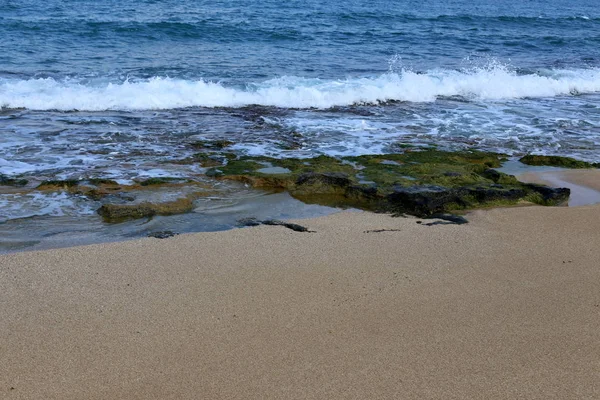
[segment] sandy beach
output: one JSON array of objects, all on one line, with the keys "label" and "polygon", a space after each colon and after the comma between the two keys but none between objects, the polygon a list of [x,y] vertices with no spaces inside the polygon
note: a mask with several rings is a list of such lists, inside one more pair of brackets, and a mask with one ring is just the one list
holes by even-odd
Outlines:
[{"label": "sandy beach", "polygon": [[344,212],[317,219],[297,221],[315,232],[301,233],[279,226],[263,226],[213,233],[188,234],[162,240],[151,239],[0,256],[0,398],[7,399],[445,399],[592,399],[600,396],[600,205],[577,207],[525,207],[476,211],[468,214],[469,225],[427,225],[430,221],[360,212]]},{"label": "sandy beach", "polygon": [[600,400],[600,1],[361,1],[219,1],[201,0],[121,1],[0,0],[0,400],[449,400]]}]

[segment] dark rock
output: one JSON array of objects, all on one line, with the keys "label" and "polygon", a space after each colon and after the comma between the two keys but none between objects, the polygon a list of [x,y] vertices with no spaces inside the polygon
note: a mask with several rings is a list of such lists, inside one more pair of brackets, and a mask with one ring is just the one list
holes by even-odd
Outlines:
[{"label": "dark rock", "polygon": [[480,186],[468,188],[459,188],[457,192],[462,192],[461,194],[470,196],[479,203],[483,204],[501,200],[516,201],[526,196],[527,195],[527,191],[521,188],[506,188],[503,186],[495,186]]},{"label": "dark rock", "polygon": [[438,221],[425,224],[429,226],[441,224],[455,224],[460,225],[468,223],[467,219],[461,216],[452,214],[433,214],[427,218],[434,219],[439,219],[443,221]]},{"label": "dark rock", "polygon": [[352,185],[347,188],[347,195],[350,196],[373,198],[377,196],[379,192],[377,185]]},{"label": "dark rock", "polygon": [[205,175],[209,177],[218,177],[223,175],[223,172],[220,170],[216,168],[212,168],[207,171],[206,171]]},{"label": "dark rock", "polygon": [[528,183],[523,185],[528,188],[534,192],[540,195],[542,200],[541,204],[546,205],[557,205],[565,203],[568,201],[570,194],[570,188],[554,188],[542,185]]},{"label": "dark rock", "polygon": [[487,169],[483,171],[482,175],[488,179],[492,180],[495,183],[497,183],[500,179],[502,175],[499,171],[492,169]]},{"label": "dark rock", "polygon": [[253,217],[244,218],[237,220],[239,226],[246,226],[250,227],[257,226],[261,225],[282,226],[295,231],[300,232],[314,232],[307,229],[306,227],[296,224],[273,219],[259,220]]},{"label": "dark rock", "polygon": [[217,149],[219,150],[230,146],[234,144],[234,142],[226,140],[215,140],[211,141],[197,141],[189,144],[194,148],[199,149]]},{"label": "dark rock", "polygon": [[533,155],[526,155],[519,160],[520,162],[528,165],[545,166],[552,166],[568,168],[598,168],[599,164],[598,163],[594,164],[574,159],[569,157],[555,156]]},{"label": "dark rock", "polygon": [[250,218],[246,218],[238,219],[237,222],[239,226],[249,226],[247,227],[257,226],[261,225],[261,221],[253,217],[248,217]]},{"label": "dark rock", "polygon": [[300,175],[295,184],[299,186],[304,185],[312,185],[319,184],[327,186],[332,186],[336,187],[345,188],[351,185],[352,181],[346,173],[335,172],[329,173],[320,173],[308,172]]},{"label": "dark rock", "polygon": [[18,179],[10,178],[2,174],[0,174],[0,186],[12,186],[21,187],[27,185],[28,181],[29,180],[23,179]]},{"label": "dark rock", "polygon": [[401,187],[395,187],[393,192],[387,196],[387,200],[392,210],[396,212],[403,212],[418,216],[428,216],[432,214],[445,211],[446,207],[451,203],[458,204],[464,206],[466,205],[456,193],[454,190],[440,186],[430,185],[422,185],[424,186]]},{"label": "dark rock", "polygon": [[510,185],[514,185],[519,183],[515,176],[506,174],[490,168],[485,170],[481,173],[481,176],[492,181],[496,184]]},{"label": "dark rock", "polygon": [[284,222],[284,221],[269,219],[271,220],[263,220],[261,224],[268,225],[283,226],[289,229],[299,232],[313,232],[311,231],[305,227],[297,224]]},{"label": "dark rock", "polygon": [[179,234],[169,230],[164,230],[166,231],[162,231],[152,232],[147,235],[149,237],[160,239],[165,239]]}]

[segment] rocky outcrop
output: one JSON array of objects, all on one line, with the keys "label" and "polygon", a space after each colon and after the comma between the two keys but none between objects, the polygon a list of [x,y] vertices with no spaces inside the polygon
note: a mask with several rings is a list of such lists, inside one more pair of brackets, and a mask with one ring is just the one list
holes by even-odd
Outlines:
[{"label": "rocky outcrop", "polygon": [[185,197],[169,202],[156,203],[144,202],[137,204],[104,204],[97,210],[106,222],[118,222],[130,219],[136,219],[155,216],[156,215],[170,215],[190,212],[193,208],[193,201],[189,198]]},{"label": "rocky outcrop", "polygon": [[24,179],[10,178],[2,174],[0,174],[0,186],[7,186],[22,187],[28,184],[28,180]]},{"label": "rocky outcrop", "polygon": [[[288,191],[291,195],[305,202],[344,207],[353,207],[376,211],[410,214],[424,217],[463,209],[514,204],[522,201],[546,205],[557,205],[568,201],[569,189],[556,189],[519,182],[516,178],[493,169],[500,166],[504,156],[498,154],[473,151],[457,152],[445,152],[434,150],[421,151],[407,151],[402,154],[392,154],[337,158],[323,156],[311,159],[274,159],[266,157],[243,157],[229,162],[211,175],[219,179],[228,179],[243,182],[257,188]],[[265,165],[269,165],[271,170],[278,168],[289,172],[281,174],[262,174]]]},{"label": "rocky outcrop", "polygon": [[553,166],[573,169],[574,168],[578,169],[589,168],[600,168],[600,163],[590,163],[583,161],[578,160],[568,157],[556,156],[534,155],[526,155],[519,160],[520,162],[528,165],[541,166]]}]

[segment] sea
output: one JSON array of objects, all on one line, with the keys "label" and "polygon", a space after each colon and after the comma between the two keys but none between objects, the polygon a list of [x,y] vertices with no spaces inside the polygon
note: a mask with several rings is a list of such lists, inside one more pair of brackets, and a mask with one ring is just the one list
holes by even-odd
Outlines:
[{"label": "sea", "polygon": [[[104,223],[96,213],[100,202],[70,192],[39,192],[32,188],[43,180],[105,178],[125,184],[153,177],[176,177],[202,182],[206,168],[179,162],[198,152],[193,143],[224,140],[234,143],[225,150],[240,155],[264,155],[275,157],[339,156],[398,152],[407,146],[498,151],[515,158],[528,154],[560,155],[600,163],[600,6],[595,0],[345,0],[287,0],[0,0],[0,174],[6,178],[26,179],[31,183],[24,189],[0,188],[0,252],[139,237],[160,230],[183,232],[228,229],[241,217],[298,218],[332,212],[326,207],[303,204],[282,193],[269,194],[241,186],[218,184],[218,194],[198,199],[194,213],[113,224]],[[168,198],[178,193],[159,192],[139,196]]]}]

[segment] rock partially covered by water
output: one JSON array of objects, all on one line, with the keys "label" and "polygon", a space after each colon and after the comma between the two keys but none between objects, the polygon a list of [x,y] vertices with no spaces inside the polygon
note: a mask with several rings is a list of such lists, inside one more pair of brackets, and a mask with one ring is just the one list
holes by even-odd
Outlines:
[{"label": "rock partially covered by water", "polygon": [[104,204],[97,210],[106,222],[118,222],[130,219],[136,219],[155,216],[156,215],[169,215],[185,213],[193,210],[193,201],[189,198],[185,197],[169,202],[154,203],[148,202],[144,202],[137,204]]},{"label": "rock partially covered by water", "polygon": [[[220,179],[237,180],[263,189],[286,190],[294,197],[305,202],[344,207],[353,207],[376,211],[400,213],[424,216],[464,209],[515,204],[522,201],[546,205],[557,205],[568,201],[569,189],[556,189],[519,182],[515,177],[492,169],[500,166],[504,155],[474,151],[448,152],[427,150],[422,151],[407,151],[402,154],[373,155],[337,158],[322,156],[310,159],[275,159],[267,157],[242,157],[219,168],[219,174],[209,174]],[[265,165],[281,168],[282,174],[262,173]]]},{"label": "rock partially covered by water", "polygon": [[170,230],[163,230],[165,231],[160,231],[148,233],[147,236],[148,237],[160,239],[164,239],[176,236],[179,234]]},{"label": "rock partially covered by water", "polygon": [[9,186],[22,187],[28,184],[28,180],[25,179],[11,178],[10,178],[2,174],[0,174],[0,186]]},{"label": "rock partially covered by water", "polygon": [[570,194],[570,188],[554,188],[542,185],[529,183],[523,185],[534,193],[532,196],[536,196],[537,198],[533,200],[535,203],[543,205],[556,205],[565,204],[568,202]]},{"label": "rock partially covered by water", "polygon": [[80,182],[77,180],[47,180],[40,183],[37,188],[39,190],[64,190],[72,188],[79,185]]},{"label": "rock partially covered by water", "polygon": [[526,155],[519,160],[520,162],[528,165],[539,166],[551,166],[567,168],[583,169],[584,168],[600,168],[600,163],[590,163],[583,161],[577,160],[569,157],[557,156],[533,155]]}]

